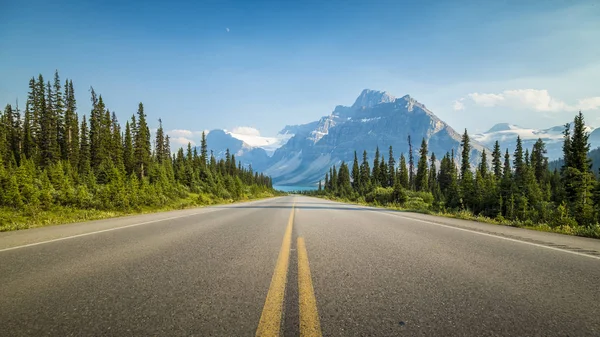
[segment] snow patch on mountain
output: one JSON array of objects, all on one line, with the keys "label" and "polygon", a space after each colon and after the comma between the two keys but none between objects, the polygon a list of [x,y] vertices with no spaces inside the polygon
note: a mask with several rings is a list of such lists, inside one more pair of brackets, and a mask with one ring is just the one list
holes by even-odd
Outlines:
[{"label": "snow patch on mountain", "polygon": [[224,132],[239,140],[241,140],[247,148],[261,148],[265,150],[270,157],[275,151],[286,143],[295,134],[289,133],[283,134],[279,134],[274,137],[261,136],[260,132],[258,129],[250,127],[237,127],[230,130],[224,130]]},{"label": "snow patch on mountain", "polygon": [[[564,125],[543,129],[527,128],[508,123],[501,123],[495,125],[487,131],[483,133],[472,135],[472,138],[490,148],[491,149],[497,140],[503,149],[508,149],[511,154],[515,150],[517,137],[521,138],[524,147],[530,149],[538,139],[542,139],[546,145],[547,151],[547,155],[551,161],[562,157],[562,149]],[[587,125],[585,130],[592,135],[589,140],[592,148],[600,146],[600,137],[596,139],[594,131],[600,130]],[[571,129],[573,126],[571,122]]]}]

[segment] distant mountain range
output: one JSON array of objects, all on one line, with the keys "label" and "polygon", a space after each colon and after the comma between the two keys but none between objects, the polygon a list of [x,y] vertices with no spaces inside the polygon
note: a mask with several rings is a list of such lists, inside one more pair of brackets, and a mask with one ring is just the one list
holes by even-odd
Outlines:
[{"label": "distant mountain range", "polygon": [[[439,159],[447,152],[455,151],[458,157],[461,135],[436,116],[422,104],[408,95],[397,98],[386,92],[364,89],[352,106],[337,106],[331,114],[311,123],[299,125],[287,126],[266,145],[272,148],[282,143],[271,155],[264,144],[260,146],[259,142],[269,142],[265,139],[250,138],[221,130],[212,130],[207,137],[208,146],[218,156],[222,156],[227,147],[244,165],[252,165],[253,169],[261,171],[271,176],[276,185],[285,185],[304,186],[316,184],[325,174],[332,165],[338,165],[343,161],[349,162],[353,160],[355,150],[360,154],[366,149],[372,162],[376,146],[387,157],[388,148],[392,144],[396,159],[403,153],[408,153],[408,136],[411,135],[416,161],[422,137],[428,141],[429,151],[435,153]],[[472,160],[476,163],[485,145],[473,140]]]},{"label": "distant mountain range", "polygon": [[[411,135],[416,162],[422,137],[428,141],[429,151],[435,153],[439,160],[447,152],[455,151],[455,158],[459,160],[461,134],[441,120],[423,104],[408,95],[397,98],[386,92],[364,89],[351,106],[338,106],[328,115],[307,124],[285,126],[275,137],[263,137],[257,134],[248,134],[223,130],[211,130],[207,137],[208,145],[218,159],[223,157],[227,148],[245,165],[252,165],[254,170],[264,172],[272,177],[276,185],[289,186],[314,186],[333,165],[339,165],[343,161],[351,163],[356,149],[360,159],[363,150],[367,150],[371,163],[377,146],[387,159],[388,148],[392,144],[397,161],[401,153],[407,154],[408,150],[407,136]],[[471,135],[473,149],[471,155],[472,165],[478,164],[481,152],[485,147],[489,152],[496,140],[500,143],[502,150],[508,149],[513,154],[517,137],[521,137],[525,148],[531,148],[540,137],[546,144],[549,160],[556,160],[562,156],[562,139],[563,125],[545,129],[526,128],[507,123],[500,123],[483,133]],[[600,146],[600,128],[596,129],[588,127],[592,149]]]},{"label": "distant mountain range", "polygon": [[[517,137],[520,136],[524,147],[531,149],[533,145],[538,139],[542,139],[545,143],[548,152],[547,155],[551,161],[562,157],[563,133],[565,126],[561,125],[546,129],[539,129],[525,128],[507,123],[501,123],[495,125],[489,130],[483,133],[474,135],[471,137],[489,148],[493,148],[495,142],[498,141],[503,151],[507,148],[512,155],[515,149]],[[589,125],[586,130],[591,133],[589,140],[591,144],[591,150],[600,147],[600,128],[595,129]]]}]

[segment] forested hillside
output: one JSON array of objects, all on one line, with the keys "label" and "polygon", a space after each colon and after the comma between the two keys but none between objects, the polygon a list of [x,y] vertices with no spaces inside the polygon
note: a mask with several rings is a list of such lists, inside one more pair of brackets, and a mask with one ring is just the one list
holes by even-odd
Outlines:
[{"label": "forested hillside", "polygon": [[123,125],[118,122],[115,112],[111,112],[100,95],[91,89],[92,109],[87,115],[78,111],[72,80],[61,81],[57,71],[52,82],[45,80],[42,75],[30,79],[28,96],[23,111],[19,106],[8,104],[0,115],[0,231],[47,223],[111,216],[100,211],[116,211],[123,213],[167,207],[181,207],[272,195],[271,178],[242,167],[231,154],[218,161],[207,153],[206,139],[203,135],[200,153],[188,144],[187,151],[180,148],[172,156],[169,139],[159,119],[155,136],[152,140],[143,104],[139,103],[136,113]]},{"label": "forested hillside", "polygon": [[560,169],[550,170],[544,142],[540,139],[529,149],[524,148],[519,137],[514,153],[501,152],[500,144],[496,142],[489,162],[487,152],[482,153],[479,167],[473,172],[470,162],[471,145],[468,133],[464,133],[461,144],[462,152],[460,163],[454,162],[454,154],[444,153],[438,170],[436,155],[428,152],[428,144],[424,139],[418,151],[416,165],[411,141],[406,159],[403,153],[397,166],[391,146],[387,160],[378,150],[371,164],[364,151],[361,164],[356,154],[351,167],[343,162],[339,168],[333,167],[325,177],[324,186],[320,184],[318,193],[326,196],[411,209],[484,217],[495,222],[521,226],[534,226],[543,225],[545,229],[596,237],[600,237],[600,184],[593,173],[592,162],[600,157],[600,150],[590,151],[583,115],[579,113],[575,118],[573,132],[567,126],[564,131],[563,155],[565,159]]}]

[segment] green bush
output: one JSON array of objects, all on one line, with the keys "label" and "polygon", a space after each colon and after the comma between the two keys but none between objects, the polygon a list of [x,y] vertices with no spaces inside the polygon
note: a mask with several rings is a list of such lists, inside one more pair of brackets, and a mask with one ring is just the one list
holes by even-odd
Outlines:
[{"label": "green bush", "polygon": [[407,194],[408,198],[419,198],[425,203],[430,205],[433,204],[434,199],[433,195],[429,192],[423,192],[407,191]]},{"label": "green bush", "polygon": [[424,200],[418,197],[413,197],[408,199],[408,201],[404,204],[404,208],[411,210],[429,210],[431,206],[431,204],[426,203]]}]

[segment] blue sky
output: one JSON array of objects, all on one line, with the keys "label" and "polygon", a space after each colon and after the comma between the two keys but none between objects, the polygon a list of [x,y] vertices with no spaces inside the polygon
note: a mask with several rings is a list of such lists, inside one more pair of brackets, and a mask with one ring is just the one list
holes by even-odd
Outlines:
[{"label": "blue sky", "polygon": [[479,1],[188,1],[28,1],[25,7],[21,1],[5,0],[0,5],[3,14],[0,22],[0,103],[24,102],[29,78],[40,73],[49,78],[57,68],[62,77],[73,78],[80,114],[89,112],[89,88],[91,84],[122,121],[136,111],[138,101],[143,101],[151,123],[161,117],[167,130],[188,130],[172,134],[196,141],[200,130],[246,126],[258,128],[263,135],[273,135],[285,125],[309,122],[330,113],[337,104],[351,105],[363,88],[385,90],[397,96],[409,94],[423,103],[456,129],[468,128],[473,132],[484,131],[497,122],[508,122],[533,127],[547,127],[565,123],[581,107],[591,125],[600,126],[600,5],[595,1]]}]

